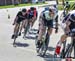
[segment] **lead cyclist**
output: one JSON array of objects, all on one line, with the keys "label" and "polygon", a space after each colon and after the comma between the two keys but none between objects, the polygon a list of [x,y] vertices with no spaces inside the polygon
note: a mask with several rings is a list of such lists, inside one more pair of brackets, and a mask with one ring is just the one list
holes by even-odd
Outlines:
[{"label": "lead cyclist", "polygon": [[[42,43],[42,38],[44,31],[45,33],[46,27],[48,27],[48,31],[47,29],[48,35],[47,33],[46,37],[49,36],[51,36],[53,29],[53,23],[55,16],[55,12],[53,8],[45,7],[45,10],[41,12],[39,19],[39,28],[38,37],[37,48],[40,48],[40,46]],[[44,39],[46,40],[48,39]],[[50,40],[50,37],[49,38]]]}]

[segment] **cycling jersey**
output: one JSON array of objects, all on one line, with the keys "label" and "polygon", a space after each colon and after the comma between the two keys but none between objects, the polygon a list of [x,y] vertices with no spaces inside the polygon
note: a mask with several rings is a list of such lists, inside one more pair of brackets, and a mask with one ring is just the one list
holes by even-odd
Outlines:
[{"label": "cycling jersey", "polygon": [[33,17],[37,17],[37,11],[36,10],[30,11],[32,10],[28,10],[28,18],[31,19]]},{"label": "cycling jersey", "polygon": [[43,14],[45,20],[49,21],[53,19],[53,17],[51,17],[49,11],[45,11]]},{"label": "cycling jersey", "polygon": [[65,23],[68,19],[70,15],[69,13],[64,19],[62,22],[63,23]]},{"label": "cycling jersey", "polygon": [[22,12],[20,10],[17,15],[18,19],[17,18],[17,23],[19,23],[24,20],[27,19],[27,14],[23,15],[22,16]]},{"label": "cycling jersey", "polygon": [[74,28],[75,28],[75,12],[71,12],[64,18],[63,23],[67,22],[65,21],[70,21],[71,23],[69,26],[70,30]]},{"label": "cycling jersey", "polygon": [[47,26],[49,28],[53,28],[53,19],[50,15],[49,11],[43,11],[40,16],[40,19],[42,19],[42,22],[43,26]]}]

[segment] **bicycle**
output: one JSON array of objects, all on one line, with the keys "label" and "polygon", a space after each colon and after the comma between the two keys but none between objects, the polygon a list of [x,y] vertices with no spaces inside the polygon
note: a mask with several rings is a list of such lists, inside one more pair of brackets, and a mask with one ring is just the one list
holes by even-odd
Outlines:
[{"label": "bicycle", "polygon": [[43,34],[42,39],[42,43],[38,49],[37,48],[37,37],[39,36],[36,36],[36,40],[35,41],[37,53],[41,56],[44,57],[48,48],[49,40],[49,36],[47,30],[46,28],[46,30]]},{"label": "bicycle", "polygon": [[[70,43],[66,45],[66,41],[64,41],[63,46],[63,47],[60,54],[59,55],[60,58],[75,58],[75,29],[74,29],[69,33],[71,37],[72,38],[71,43]],[[71,54],[72,52],[74,46],[74,57],[71,57]],[[54,57],[57,57],[58,56],[55,52],[54,55]]]},{"label": "bicycle", "polygon": [[33,30],[31,29],[32,25],[31,27],[30,22],[32,22],[33,19],[28,19],[27,25],[25,26],[24,30],[24,34],[23,38],[25,38],[27,34],[27,32],[28,34],[30,30]]}]

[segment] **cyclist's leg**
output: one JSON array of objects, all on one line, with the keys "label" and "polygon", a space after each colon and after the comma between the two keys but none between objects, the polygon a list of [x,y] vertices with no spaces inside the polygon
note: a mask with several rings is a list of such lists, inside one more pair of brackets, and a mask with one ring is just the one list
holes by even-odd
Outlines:
[{"label": "cyclist's leg", "polygon": [[20,23],[16,23],[14,29],[14,34],[12,36],[12,40],[19,29],[20,25]]},{"label": "cyclist's leg", "polygon": [[27,23],[27,20],[23,20],[21,25],[19,35],[21,35],[21,32],[24,27],[26,27]]},{"label": "cyclist's leg", "polygon": [[33,18],[31,18],[30,21],[30,28],[32,28],[36,19],[35,17]]},{"label": "cyclist's leg", "polygon": [[30,29],[32,28],[32,19],[33,18],[29,19]]},{"label": "cyclist's leg", "polygon": [[42,41],[42,37],[46,29],[45,27],[46,27],[43,23],[43,21],[40,21],[39,26],[39,31],[38,36],[38,40],[37,44],[39,45]]},{"label": "cyclist's leg", "polygon": [[45,31],[45,29],[43,25],[40,25],[39,28],[38,40],[39,43],[40,41],[41,43],[43,34]]},{"label": "cyclist's leg", "polygon": [[[47,33],[48,32],[48,34],[46,34],[46,37],[50,39],[50,36],[51,36],[53,30],[53,28],[50,28],[48,27]],[[48,37],[47,37],[48,36]]]},{"label": "cyclist's leg", "polygon": [[36,18],[35,16],[32,20],[32,26],[33,26],[36,20]]},{"label": "cyclist's leg", "polygon": [[24,21],[23,28],[26,28],[28,24],[29,20],[27,19]]},{"label": "cyclist's leg", "polygon": [[69,35],[64,34],[64,36],[63,34],[57,44],[55,52],[57,53],[55,54],[60,54],[60,52],[61,46],[64,41],[66,41],[66,40],[68,36]]},{"label": "cyclist's leg", "polygon": [[45,41],[46,40],[47,47],[50,39],[50,35],[51,36],[53,29],[53,20],[51,20],[47,22],[47,28],[48,26],[46,37]]}]

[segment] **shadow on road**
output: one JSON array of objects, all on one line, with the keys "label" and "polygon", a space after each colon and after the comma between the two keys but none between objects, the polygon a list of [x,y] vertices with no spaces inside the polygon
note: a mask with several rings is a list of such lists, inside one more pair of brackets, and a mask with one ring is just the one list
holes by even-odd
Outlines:
[{"label": "shadow on road", "polygon": [[44,61],[61,61],[61,58],[54,58],[54,55],[47,53],[45,57],[44,56]]},{"label": "shadow on road", "polygon": [[15,42],[17,43],[14,44],[18,47],[28,47],[30,45],[26,43]]},{"label": "shadow on road", "polygon": [[45,53],[47,54],[44,56],[44,60],[46,58],[53,58],[53,55],[49,53]]},{"label": "shadow on road", "polygon": [[48,47],[48,51],[54,51],[56,49],[53,47]]}]

